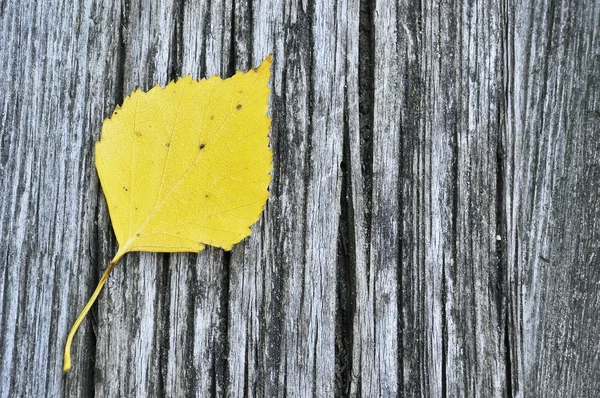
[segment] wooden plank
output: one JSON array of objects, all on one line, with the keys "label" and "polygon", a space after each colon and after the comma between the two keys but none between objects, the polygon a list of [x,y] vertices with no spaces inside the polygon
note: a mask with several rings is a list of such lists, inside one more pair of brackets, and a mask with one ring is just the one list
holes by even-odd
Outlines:
[{"label": "wooden plank", "polygon": [[496,242],[500,224],[496,217],[499,208],[497,186],[501,120],[503,110],[502,39],[499,23],[502,19],[501,9],[495,6],[483,7],[467,2],[461,2],[447,8],[441,5],[425,9],[425,29],[423,61],[426,98],[422,115],[431,115],[423,120],[426,137],[431,137],[430,168],[431,175],[430,198],[431,218],[425,265],[435,281],[440,273],[444,278],[433,283],[434,295],[441,299],[442,356],[438,360],[433,352],[431,359],[442,370],[441,393],[450,396],[503,396],[506,392],[503,302],[504,296],[503,269],[498,257]]},{"label": "wooden plank", "polygon": [[[170,319],[170,293],[169,255],[164,254],[132,253],[125,256],[111,274],[103,293],[98,301],[98,317],[96,355],[95,394],[102,396],[140,396],[159,395],[165,391],[165,377],[162,372],[169,342],[168,327]],[[151,2],[134,1],[123,3],[115,23],[120,26],[119,37],[121,45],[116,54],[120,65],[121,90],[115,104],[121,103],[125,96],[139,87],[146,90],[158,83],[163,85],[167,83],[172,73],[171,47],[174,13],[172,2],[159,0]],[[104,199],[100,203],[103,216],[101,224],[102,238],[115,242]],[[102,256],[104,265],[108,263],[117,250],[114,242]]]},{"label": "wooden plank", "polygon": [[97,180],[93,170],[92,144],[116,88],[109,76],[116,70],[117,25],[109,25],[118,10],[102,2],[83,2],[75,4],[58,1],[53,3],[3,2],[0,13],[0,130],[2,135],[0,177],[0,228],[3,238],[0,243],[0,294],[2,298],[0,336],[0,396],[88,396],[93,392],[94,338],[89,322],[81,329],[73,354],[78,371],[77,377],[62,379],[62,356],[66,334],[78,311],[89,296],[96,278],[94,272],[99,246],[95,231]]},{"label": "wooden plank", "polygon": [[464,66],[458,69],[456,87],[462,98],[454,116],[456,137],[455,152],[457,187],[455,202],[455,268],[446,268],[446,288],[448,303],[446,310],[448,338],[447,394],[451,396],[465,395],[502,396],[507,395],[505,331],[505,264],[501,263],[497,246],[497,238],[502,239],[501,228],[499,195],[497,183],[502,166],[500,141],[504,108],[503,81],[502,31],[499,24],[504,19],[503,10],[496,4],[483,8],[465,1],[457,22],[457,43],[453,45]]},{"label": "wooden plank", "polygon": [[368,12],[365,23],[373,26],[367,47],[368,57],[360,61],[368,63],[368,69],[364,71],[372,76],[363,76],[374,89],[362,84],[361,89],[370,91],[361,101],[366,110],[361,116],[367,119],[366,131],[357,130],[356,120],[350,125],[348,146],[350,158],[351,177],[349,185],[352,200],[351,213],[355,221],[350,239],[353,243],[355,264],[356,298],[353,328],[353,352],[352,377],[350,387],[351,395],[368,396],[393,396],[398,394],[399,345],[398,336],[398,296],[399,238],[398,234],[399,202],[400,121],[397,114],[399,102],[398,83],[400,72],[399,57],[396,39],[397,4],[390,2],[377,3],[375,9],[364,10],[369,4],[362,3],[363,12]]},{"label": "wooden plank", "polygon": [[600,214],[600,107],[600,45],[597,26],[600,19],[600,3],[591,1],[575,3],[518,4],[510,15],[513,28],[509,32],[509,94],[510,104],[506,138],[507,162],[506,184],[507,242],[511,296],[510,309],[511,333],[512,387],[514,396],[594,396],[600,389],[600,277],[599,226]]},{"label": "wooden plank", "polygon": [[[335,18],[346,20],[346,2],[339,2],[337,7],[317,1],[314,5],[265,2],[253,2],[251,12],[246,4],[237,1],[235,21],[249,21],[254,36],[251,42],[236,40],[237,67],[247,66],[251,55],[256,64],[268,51],[274,51],[272,113],[274,119],[271,137],[274,150],[274,178],[263,224],[257,227],[257,240],[250,239],[241,245],[242,250],[233,250],[231,265],[229,336],[229,393],[235,396],[331,396],[334,389],[335,371],[335,273],[340,181],[339,166],[342,150],[343,85],[335,86],[336,79],[344,75],[345,24],[335,24]],[[250,30],[246,27],[235,25],[234,32]]]},{"label": "wooden plank", "polygon": [[[272,128],[270,135],[271,147],[274,151],[270,196],[261,219],[253,228],[253,239],[246,239],[233,249],[231,257],[229,293],[227,369],[228,379],[227,395],[232,397],[279,396],[283,388],[280,376],[279,364],[281,360],[281,333],[284,314],[282,309],[283,267],[292,262],[301,248],[285,253],[286,262],[281,261],[281,226],[282,202],[279,198],[282,163],[278,144],[284,125],[285,106],[282,102],[282,52],[278,51],[277,38],[283,36],[282,12],[284,3],[280,1],[237,1],[233,5],[233,65],[235,69],[248,69],[256,64],[270,52],[274,52],[271,83],[271,106]],[[293,212],[300,216],[302,196],[298,195],[288,206],[295,208]],[[287,161],[301,167],[298,159],[305,156],[302,149]],[[290,238],[299,236],[288,228],[285,232],[293,234]],[[301,181],[291,181],[296,184]]]},{"label": "wooden plank", "polygon": [[[360,147],[370,136],[356,136],[350,139],[353,203],[357,301],[354,328],[354,371],[353,392],[368,395],[412,394],[429,396],[452,395],[501,395],[505,384],[501,307],[503,294],[494,284],[502,282],[496,251],[496,168],[499,133],[498,108],[503,102],[499,30],[491,24],[476,21],[499,21],[499,9],[470,9],[468,4],[456,4],[454,8],[426,3],[420,11],[404,3],[383,3],[367,13],[373,27],[371,45],[373,68],[372,115],[360,114],[365,118],[372,117],[372,169],[364,173],[361,167],[369,157]],[[371,203],[372,211],[357,211]]]}]

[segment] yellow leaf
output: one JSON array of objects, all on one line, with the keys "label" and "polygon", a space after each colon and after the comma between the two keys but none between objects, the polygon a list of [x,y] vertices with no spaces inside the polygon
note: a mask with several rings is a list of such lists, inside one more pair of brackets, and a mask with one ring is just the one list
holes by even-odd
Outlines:
[{"label": "yellow leaf", "polygon": [[134,91],[103,125],[100,141],[96,143],[96,165],[108,206],[119,249],[90,300],[75,323],[67,339],[64,370],[70,370],[70,345],[77,328],[99,293],[113,267],[125,253],[133,251],[170,252],[198,252],[208,244],[230,250],[234,244],[251,234],[250,226],[258,220],[268,196],[272,156],[268,137],[271,119],[267,116],[271,59],[269,55],[258,68],[245,73],[239,72],[229,79],[222,80],[217,76],[196,81],[187,76],[164,87],[156,86],[147,92]]}]

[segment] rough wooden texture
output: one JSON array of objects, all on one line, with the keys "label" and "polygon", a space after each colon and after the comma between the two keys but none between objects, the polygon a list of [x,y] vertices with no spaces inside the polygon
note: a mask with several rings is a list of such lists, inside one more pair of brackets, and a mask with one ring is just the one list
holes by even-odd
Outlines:
[{"label": "rough wooden texture", "polygon": [[528,5],[520,5],[510,12],[509,46],[507,53],[507,81],[509,102],[504,145],[506,158],[504,209],[507,214],[507,279],[509,291],[509,330],[519,331],[510,335],[512,388],[523,396],[534,390],[541,396],[595,396],[600,390],[600,36],[598,29],[600,18],[600,2],[584,1],[575,8],[545,2],[542,13],[531,13]]},{"label": "rough wooden texture", "polygon": [[[219,0],[86,1],[0,2],[0,396],[223,396],[240,397],[407,396],[590,397],[600,388],[600,2],[478,2]],[[228,253],[212,248],[198,254],[128,254],[113,272],[102,295],[73,342],[73,372],[62,375],[62,352],[67,332],[117,248],[93,163],[102,120],[136,87],[146,89],[188,73],[197,78],[215,74],[225,77],[257,65],[271,51],[274,56],[271,105],[274,165],[270,199],[252,235]]]}]

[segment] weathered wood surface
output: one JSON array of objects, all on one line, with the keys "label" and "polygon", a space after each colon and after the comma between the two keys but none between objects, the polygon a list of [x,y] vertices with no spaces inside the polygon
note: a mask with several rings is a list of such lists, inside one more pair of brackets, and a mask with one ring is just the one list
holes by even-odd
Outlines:
[{"label": "weathered wood surface", "polygon": [[[600,2],[468,2],[221,0],[84,1],[0,2],[0,396],[267,396],[410,396],[591,397],[600,387]],[[65,336],[117,247],[93,164],[93,146],[102,122],[132,89],[166,83],[177,76],[230,75],[258,64],[270,51],[274,54],[272,97],[274,167],[270,201],[252,236],[227,253],[212,248],[198,254],[128,254],[112,275],[98,302],[74,341],[74,371],[63,376],[61,364]]]}]

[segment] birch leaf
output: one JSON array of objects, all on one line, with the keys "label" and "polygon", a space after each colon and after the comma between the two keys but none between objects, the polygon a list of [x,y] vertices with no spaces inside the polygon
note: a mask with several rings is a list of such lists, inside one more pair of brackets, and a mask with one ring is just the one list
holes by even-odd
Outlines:
[{"label": "birch leaf", "polygon": [[96,143],[96,167],[108,206],[119,248],[88,303],[75,323],[67,339],[64,362],[65,373],[71,369],[70,346],[76,330],[99,293],[113,267],[125,253],[133,251],[172,252],[197,252],[209,245],[231,250],[232,246],[251,234],[250,226],[257,221],[267,200],[272,158],[268,137],[271,119],[267,116],[271,59],[269,55],[258,68],[245,73],[238,72],[233,77],[223,80],[218,75],[196,82],[189,75],[164,87],[156,86],[147,92],[139,90],[132,93],[103,125],[100,141]]}]

